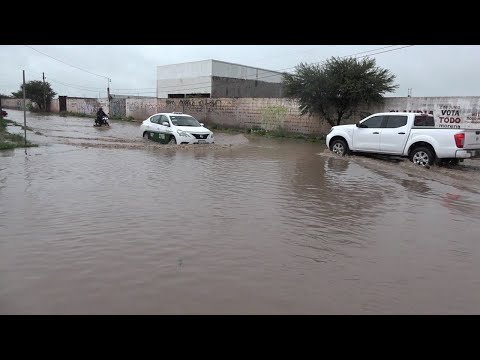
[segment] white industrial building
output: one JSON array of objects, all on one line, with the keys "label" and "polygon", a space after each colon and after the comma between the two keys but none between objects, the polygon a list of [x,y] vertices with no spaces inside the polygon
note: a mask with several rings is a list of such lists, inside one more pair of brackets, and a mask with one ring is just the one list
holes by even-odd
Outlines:
[{"label": "white industrial building", "polygon": [[282,73],[268,70],[210,59],[208,60],[176,64],[160,66],[157,67],[157,98],[209,97],[216,98],[235,97],[254,97],[259,98],[282,97],[282,82],[283,78]]}]

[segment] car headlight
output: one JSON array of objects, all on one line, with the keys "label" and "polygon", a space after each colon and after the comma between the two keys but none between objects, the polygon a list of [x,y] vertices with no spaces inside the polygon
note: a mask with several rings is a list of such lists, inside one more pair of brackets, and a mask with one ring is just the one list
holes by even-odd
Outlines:
[{"label": "car headlight", "polygon": [[190,134],[186,132],[181,130],[177,130],[178,135],[182,137],[190,137]]},{"label": "car headlight", "polygon": [[212,133],[214,132],[210,133],[210,138],[214,138],[214,133]]}]

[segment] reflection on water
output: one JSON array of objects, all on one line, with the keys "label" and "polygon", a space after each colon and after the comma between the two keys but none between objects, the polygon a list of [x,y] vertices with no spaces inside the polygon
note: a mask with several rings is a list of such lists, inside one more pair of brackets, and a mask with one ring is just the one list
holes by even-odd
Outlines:
[{"label": "reflection on water", "polygon": [[[479,173],[475,171],[457,172],[444,169],[429,171],[409,165],[357,156],[340,158],[324,152],[323,145],[290,140],[276,140],[238,135],[218,134],[227,147],[161,148],[148,146],[136,133],[139,124],[115,123],[100,136],[85,119],[37,117],[28,124],[42,133],[42,147],[29,149],[27,157],[21,149],[0,153],[0,313],[121,313],[202,313],[278,313],[282,314],[335,313],[477,313],[480,309],[480,283],[477,279],[480,265],[475,254],[479,253]],[[136,143],[138,147],[113,149],[94,147],[96,143],[112,141],[120,143]],[[60,134],[78,137],[92,146],[67,146]]]}]

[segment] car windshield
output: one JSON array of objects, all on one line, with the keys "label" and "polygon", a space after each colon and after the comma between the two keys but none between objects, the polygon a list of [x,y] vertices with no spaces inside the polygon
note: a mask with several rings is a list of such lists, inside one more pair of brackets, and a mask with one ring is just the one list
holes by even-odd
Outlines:
[{"label": "car windshield", "polygon": [[172,123],[176,126],[186,126],[199,127],[200,123],[194,118],[189,116],[170,116],[170,119]]}]

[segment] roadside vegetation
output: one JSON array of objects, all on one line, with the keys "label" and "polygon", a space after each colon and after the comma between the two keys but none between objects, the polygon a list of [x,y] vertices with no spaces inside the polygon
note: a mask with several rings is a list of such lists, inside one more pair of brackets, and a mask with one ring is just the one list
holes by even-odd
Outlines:
[{"label": "roadside vegetation", "polygon": [[16,148],[29,147],[35,147],[39,145],[33,144],[28,140],[25,145],[25,139],[22,135],[18,134],[10,134],[7,130],[8,123],[17,124],[10,120],[4,119],[0,119],[0,150],[12,149]]},{"label": "roadside vegetation", "polygon": [[236,134],[250,134],[258,136],[262,136],[268,138],[278,138],[299,139],[311,142],[325,142],[325,135],[309,135],[303,134],[293,133],[286,131],[283,127],[279,127],[275,130],[266,130],[262,128],[252,128],[248,129],[218,126],[217,124],[213,124],[205,126],[211,130],[216,130],[220,132]]}]

